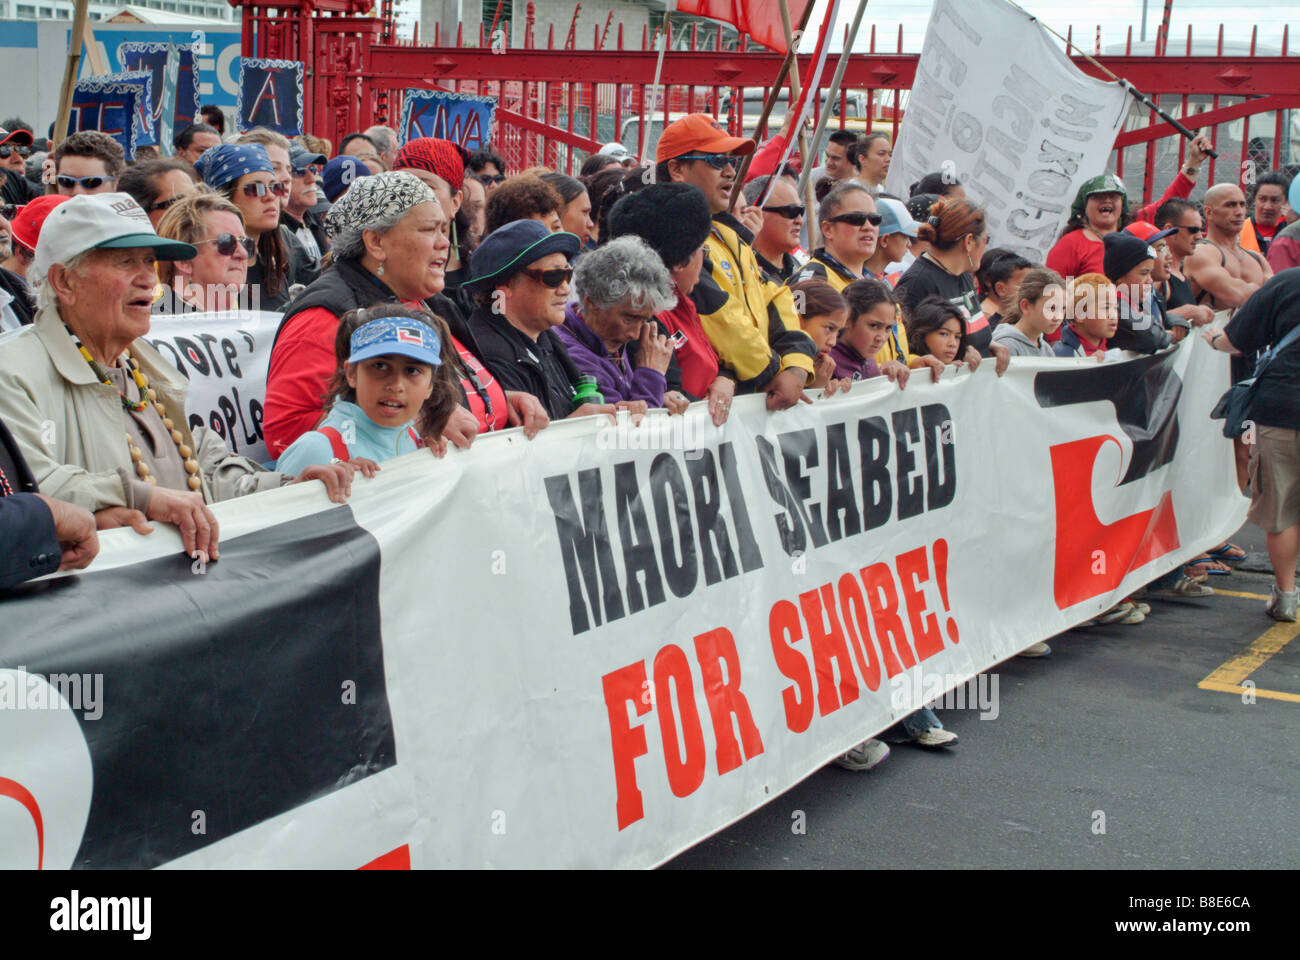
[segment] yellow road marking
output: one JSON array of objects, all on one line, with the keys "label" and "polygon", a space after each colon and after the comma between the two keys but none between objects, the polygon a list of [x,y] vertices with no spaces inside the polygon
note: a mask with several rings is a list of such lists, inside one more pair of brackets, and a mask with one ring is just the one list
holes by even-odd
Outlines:
[{"label": "yellow road marking", "polygon": [[[1255,688],[1249,691],[1251,696],[1300,703],[1300,695],[1296,694]],[[1235,685],[1216,683],[1206,680],[1197,685],[1201,689],[1240,695],[1249,692],[1247,688]]]},{"label": "yellow road marking", "polygon": [[[1300,633],[1300,623],[1277,623],[1262,634],[1246,649],[1219,667],[1198,684],[1198,688],[1211,691],[1241,694],[1248,692],[1241,684],[1249,675],[1259,669],[1267,660],[1280,651]],[[1290,693],[1259,689],[1253,689],[1254,696],[1300,703],[1300,695]]]},{"label": "yellow road marking", "polygon": [[1270,599],[1268,595],[1246,592],[1233,591],[1215,588],[1215,594],[1240,598],[1264,600],[1266,601]]}]

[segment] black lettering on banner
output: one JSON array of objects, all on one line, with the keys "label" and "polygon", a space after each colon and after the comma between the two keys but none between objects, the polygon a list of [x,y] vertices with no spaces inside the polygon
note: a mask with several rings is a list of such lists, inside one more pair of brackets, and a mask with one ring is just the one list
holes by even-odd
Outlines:
[{"label": "black lettering on banner", "polygon": [[206,333],[196,333],[197,338],[203,343],[207,351],[207,355],[211,362],[214,375],[220,379],[224,376],[220,364],[212,350],[212,344],[217,342],[218,338],[214,335]]},{"label": "black lettering on banner", "polygon": [[725,521],[720,515],[721,495],[713,453],[707,449],[700,449],[695,457],[686,459],[686,467],[691,485],[700,553],[706,585],[712,585],[724,578],[729,579],[737,575],[739,571]]},{"label": "black lettering on banner", "polygon": [[773,515],[784,552],[791,556],[803,552],[808,544],[800,512],[793,501],[793,497],[782,481],[776,464],[774,447],[766,437],[755,437],[765,484],[772,499],[783,510]]},{"label": "black lettering on banner", "polygon": [[815,431],[810,428],[781,434],[778,438],[781,446],[787,485],[815,547],[825,546],[829,542],[822,519],[822,506],[817,503],[808,504],[811,497],[811,480],[803,470],[803,464],[810,468],[818,467],[819,462],[817,436]]},{"label": "black lettering on banner", "polygon": [[924,485],[921,477],[918,473],[913,483],[911,479],[916,469],[916,457],[911,445],[921,441],[921,432],[917,408],[909,408],[892,413],[892,422],[895,439],[895,455],[898,490],[897,495],[898,508],[897,517],[901,520],[920,515],[924,510]]},{"label": "black lettering on banner", "polygon": [[[238,413],[245,443],[251,445],[255,443],[262,438],[260,423],[260,417],[258,417],[251,433],[245,419],[243,407],[240,402],[238,387],[232,386],[231,391],[235,408]],[[250,417],[252,412],[253,402],[250,406]]]},{"label": "black lettering on banner", "polygon": [[955,446],[952,435],[951,413],[943,404],[928,404],[921,408],[921,414],[925,439],[926,468],[927,511],[932,511],[948,505],[953,501],[956,491],[956,467]]},{"label": "black lettering on banner", "polygon": [[883,417],[868,417],[858,421],[858,438],[862,478],[863,530],[870,530],[884,525],[891,517],[893,494],[889,467],[891,440],[889,429]]},{"label": "black lettering on banner", "polygon": [[[652,498],[657,522],[664,573],[671,591],[678,597],[685,597],[693,591],[698,575],[698,565],[687,490],[679,464],[671,453],[660,453],[652,462],[650,476]],[[672,503],[668,502],[669,491]]]},{"label": "black lettering on banner", "polygon": [[747,573],[763,567],[763,559],[754,534],[737,468],[735,452],[732,442],[725,442],[718,446],[718,461],[723,477],[731,512],[731,518],[735,528],[742,569]]},{"label": "black lettering on banner", "polygon": [[855,535],[861,531],[860,517],[853,491],[852,472],[846,434],[846,423],[835,423],[827,426],[827,460],[828,492],[826,508],[827,533],[832,541]]},{"label": "black lettering on banner", "polygon": [[568,475],[548,476],[544,481],[550,506],[554,513],[568,591],[572,630],[575,635],[602,623],[601,606],[603,601],[604,620],[611,621],[624,617],[624,610],[604,513],[600,468],[591,468],[578,473],[579,494],[582,504],[581,518]]},{"label": "black lettering on banner", "polygon": [[185,374],[185,369],[183,361],[175,346],[166,340],[159,339],[157,340],[149,340],[148,343],[161,353],[165,351],[171,354],[172,360],[172,365],[183,374]]},{"label": "black lettering on banner", "polygon": [[210,368],[202,349],[192,340],[186,337],[175,337],[175,343],[187,362],[200,374],[204,376],[210,375]]},{"label": "black lettering on banner", "polygon": [[232,375],[237,378],[242,378],[242,373],[237,361],[237,346],[228,338],[221,338],[221,347],[226,360],[227,367]]},{"label": "black lettering on banner", "polygon": [[[615,506],[626,577],[626,593],[629,613],[636,613],[647,607],[662,603],[666,599],[648,519],[640,497],[635,461],[614,464],[614,490]],[[643,592],[639,577],[644,577],[645,587]]]}]

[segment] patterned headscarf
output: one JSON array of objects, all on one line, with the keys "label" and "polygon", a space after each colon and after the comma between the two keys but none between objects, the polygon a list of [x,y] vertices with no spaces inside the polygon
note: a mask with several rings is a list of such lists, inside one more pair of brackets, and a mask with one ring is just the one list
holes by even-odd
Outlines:
[{"label": "patterned headscarf", "polygon": [[409,141],[399,151],[393,169],[416,168],[426,170],[433,173],[448,183],[453,193],[462,190],[465,165],[465,154],[462,148],[449,140],[433,138],[419,138]]},{"label": "patterned headscarf", "polygon": [[364,229],[380,230],[393,225],[415,206],[424,202],[437,202],[436,196],[428,186],[410,173],[399,171],[386,171],[354,181],[351,186],[333,205],[325,217],[325,227],[332,244],[346,249],[354,245]]},{"label": "patterned headscarf", "polygon": [[204,182],[218,191],[245,174],[256,172],[275,173],[263,144],[258,143],[241,144],[221,144],[207,149],[193,165]]}]

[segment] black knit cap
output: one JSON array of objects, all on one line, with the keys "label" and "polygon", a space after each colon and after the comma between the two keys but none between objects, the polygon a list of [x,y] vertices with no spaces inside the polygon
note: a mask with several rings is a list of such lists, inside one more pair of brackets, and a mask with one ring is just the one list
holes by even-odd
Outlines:
[{"label": "black knit cap", "polygon": [[618,201],[609,213],[610,238],[631,234],[642,238],[657,253],[669,269],[687,262],[710,235],[711,211],[706,197],[698,187],[684,183],[666,182],[651,185]]},{"label": "black knit cap", "polygon": [[1156,252],[1152,250],[1147,242],[1124,230],[1105,234],[1104,244],[1103,270],[1108,279],[1114,283],[1145,260],[1156,258]]}]

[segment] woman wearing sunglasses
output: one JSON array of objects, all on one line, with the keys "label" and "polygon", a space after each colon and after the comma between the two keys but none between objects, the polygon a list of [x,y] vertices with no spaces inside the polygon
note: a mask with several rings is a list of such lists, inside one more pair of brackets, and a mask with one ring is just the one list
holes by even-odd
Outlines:
[{"label": "woman wearing sunglasses", "polygon": [[553,329],[563,324],[573,271],[568,262],[579,253],[579,240],[574,234],[551,230],[539,220],[525,219],[505,224],[483,240],[471,258],[471,277],[462,288],[473,295],[478,305],[468,320],[469,330],[490,373],[507,389],[526,392],[540,401],[550,419],[615,412],[615,406],[579,391],[581,374]]},{"label": "woman wearing sunglasses", "polygon": [[22,206],[45,191],[26,177],[27,160],[31,156],[33,139],[30,132],[21,128],[10,131],[0,127],[0,202]]},{"label": "woman wearing sunglasses", "polygon": [[825,280],[838,292],[851,283],[863,278],[865,265],[876,249],[879,227],[882,221],[874,200],[867,188],[854,181],[847,181],[834,187],[820,204],[818,210],[824,246],[815,249],[808,263],[798,271],[793,282],[801,282],[817,277]]},{"label": "woman wearing sunglasses", "polygon": [[159,227],[164,215],[171,206],[197,190],[197,175],[192,165],[182,159],[168,158],[133,164],[124,170],[118,181],[118,190],[132,196],[148,215],[156,231]]},{"label": "woman wearing sunglasses", "polygon": [[160,261],[158,267],[159,279],[168,287],[171,294],[158,302],[166,312],[235,310],[241,306],[254,242],[245,234],[243,215],[237,206],[219,194],[204,192],[181,199],[167,210],[158,227],[159,236],[192,244],[198,252],[191,261]]},{"label": "woman wearing sunglasses", "polygon": [[281,200],[288,192],[277,176],[263,144],[243,144],[224,144],[205,151],[195,166],[204,182],[233,202],[243,214],[245,232],[255,242],[255,256],[248,269],[247,286],[252,307],[265,310],[281,310],[288,305],[292,262],[279,230]]}]

